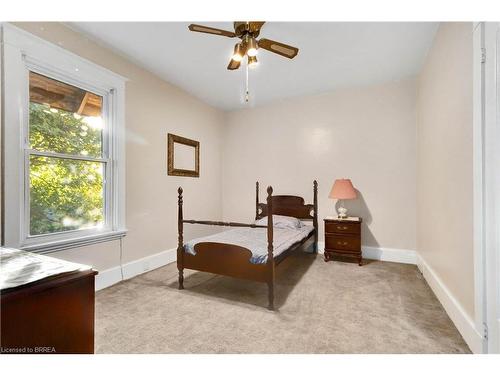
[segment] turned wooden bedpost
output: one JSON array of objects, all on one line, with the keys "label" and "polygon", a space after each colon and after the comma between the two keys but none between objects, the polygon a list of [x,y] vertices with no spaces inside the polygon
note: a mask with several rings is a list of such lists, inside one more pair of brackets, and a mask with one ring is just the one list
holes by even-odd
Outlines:
[{"label": "turned wooden bedpost", "polygon": [[274,310],[274,297],[275,275],[275,264],[273,252],[273,218],[272,195],[273,190],[270,185],[267,189],[268,196],[267,197],[267,211],[268,221],[267,226],[268,248],[268,254],[267,263],[269,271],[268,288],[268,310]]},{"label": "turned wooden bedpost", "polygon": [[318,251],[319,226],[318,225],[318,202],[317,198],[318,190],[318,184],[316,180],[314,180],[313,185],[313,202],[314,208],[313,225],[315,229],[314,242],[314,252],[317,253]]},{"label": "turned wooden bedpost", "polygon": [[258,220],[259,218],[259,183],[257,180],[256,185],[256,213],[255,220]]},{"label": "turned wooden bedpost", "polygon": [[178,238],[177,257],[178,279],[179,284],[178,287],[180,289],[184,289],[183,283],[184,279],[183,272],[183,257],[184,253],[183,244],[183,198],[182,196],[183,190],[180,186],[178,189]]}]

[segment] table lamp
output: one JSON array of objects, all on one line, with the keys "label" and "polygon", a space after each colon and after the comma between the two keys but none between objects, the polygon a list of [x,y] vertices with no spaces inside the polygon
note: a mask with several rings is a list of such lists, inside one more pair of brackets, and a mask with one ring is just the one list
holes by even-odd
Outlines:
[{"label": "table lamp", "polygon": [[340,206],[338,210],[338,218],[343,219],[347,218],[347,209],[344,207],[343,200],[348,199],[356,199],[357,195],[355,190],[350,179],[336,179],[332,187],[331,191],[328,198],[335,199],[340,199]]}]

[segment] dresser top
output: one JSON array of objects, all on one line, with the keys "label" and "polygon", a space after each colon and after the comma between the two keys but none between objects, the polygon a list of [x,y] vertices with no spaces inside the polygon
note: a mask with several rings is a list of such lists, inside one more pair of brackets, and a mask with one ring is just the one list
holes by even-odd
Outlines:
[{"label": "dresser top", "polygon": [[0,247],[0,290],[4,290],[17,287],[59,275],[91,270],[90,266],[74,263],[51,257],[10,248],[4,248]]},{"label": "dresser top", "polygon": [[350,223],[360,223],[362,222],[362,218],[360,217],[348,217],[344,219],[341,219],[337,217],[331,216],[327,216],[329,217],[325,217],[324,220],[326,222],[331,222]]}]

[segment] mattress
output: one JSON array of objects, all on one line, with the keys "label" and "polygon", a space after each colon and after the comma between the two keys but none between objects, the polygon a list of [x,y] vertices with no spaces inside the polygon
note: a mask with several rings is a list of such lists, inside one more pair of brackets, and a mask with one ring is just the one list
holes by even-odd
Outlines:
[{"label": "mattress", "polygon": [[[201,242],[211,242],[231,244],[247,248],[252,252],[251,263],[258,264],[266,263],[268,258],[267,249],[268,244],[267,239],[267,228],[248,228],[244,227],[225,231],[212,235],[191,240],[184,245],[185,252],[193,255],[197,254],[194,249],[195,245]],[[315,228],[309,225],[302,226],[304,227],[294,229],[273,227],[273,255],[275,258],[285,251],[293,245],[308,237]]]}]

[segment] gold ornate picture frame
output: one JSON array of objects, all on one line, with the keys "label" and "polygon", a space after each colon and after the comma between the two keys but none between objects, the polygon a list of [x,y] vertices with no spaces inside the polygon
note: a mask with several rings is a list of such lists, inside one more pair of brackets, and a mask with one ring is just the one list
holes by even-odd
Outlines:
[{"label": "gold ornate picture frame", "polygon": [[[176,135],[168,133],[167,138],[167,170],[169,176],[195,177],[199,177],[199,171],[200,163],[199,159],[200,149],[200,145],[198,141],[193,140]],[[179,147],[181,147],[184,155],[180,155],[180,151]],[[182,161],[180,156],[184,156]],[[176,153],[176,144],[178,149]],[[192,148],[192,156],[191,153],[190,148]]]}]

